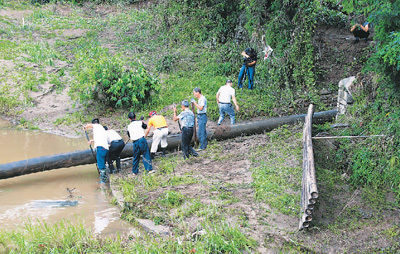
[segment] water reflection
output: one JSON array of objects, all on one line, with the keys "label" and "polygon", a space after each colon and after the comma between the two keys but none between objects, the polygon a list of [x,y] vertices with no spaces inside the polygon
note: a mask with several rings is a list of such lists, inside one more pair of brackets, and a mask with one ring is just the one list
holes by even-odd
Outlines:
[{"label": "water reflection", "polygon": [[[88,165],[76,167],[60,169],[0,180],[0,213],[1,229],[12,229],[21,225],[29,219],[33,222],[37,219],[49,222],[56,222],[62,219],[67,219],[73,222],[83,221],[97,233],[110,233],[127,230],[128,226],[118,219],[119,213],[117,209],[109,204],[104,192],[98,188],[98,175],[95,165]],[[86,139],[71,139],[35,131],[20,131],[8,127],[6,122],[0,120],[0,164],[35,157],[78,150],[87,149]]]}]

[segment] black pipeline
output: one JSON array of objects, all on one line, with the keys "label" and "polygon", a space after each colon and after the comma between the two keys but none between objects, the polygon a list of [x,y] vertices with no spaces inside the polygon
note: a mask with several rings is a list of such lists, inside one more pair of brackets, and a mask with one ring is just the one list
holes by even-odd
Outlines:
[{"label": "black pipeline", "polygon": [[[82,165],[95,163],[95,160],[89,149],[86,150],[76,151],[68,153],[59,154],[39,157],[4,164],[0,164],[0,179],[4,179],[27,174],[45,171],[54,169],[72,167]],[[295,124],[299,122],[304,122],[306,114],[300,114],[302,115],[297,115],[274,118],[264,120],[233,125],[234,126],[228,125],[218,127],[214,132],[208,132],[208,139],[215,139],[220,140],[232,138],[244,135],[249,135],[262,133],[286,124]],[[314,113],[313,117],[313,122],[318,123],[323,123],[331,120],[337,115],[337,110],[332,110]],[[181,137],[179,133],[178,135],[168,135],[168,150],[176,150],[180,145]],[[128,143],[125,147],[121,154],[121,158],[132,157],[132,143]],[[149,148],[151,145],[152,141],[148,140]]]}]

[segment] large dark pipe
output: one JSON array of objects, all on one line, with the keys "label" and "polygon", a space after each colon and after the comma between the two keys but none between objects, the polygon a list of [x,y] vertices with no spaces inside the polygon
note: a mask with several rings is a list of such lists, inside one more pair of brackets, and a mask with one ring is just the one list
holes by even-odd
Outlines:
[{"label": "large dark pipe", "polygon": [[[95,163],[95,161],[89,149],[87,150],[76,151],[68,153],[45,156],[14,162],[4,164],[0,164],[0,179],[4,179],[27,174],[49,170],[60,168],[64,168]],[[300,114],[302,115],[297,115],[275,118],[270,119],[233,125],[219,126],[214,132],[210,131],[208,134],[208,139],[215,139],[219,140],[233,138],[238,136],[255,134],[265,132],[286,124],[293,124],[304,121],[306,114]],[[329,111],[319,112],[314,114],[313,119],[314,122],[322,123],[333,119],[337,113],[337,110],[331,110]],[[168,136],[168,150],[176,150],[180,145],[181,138],[180,134]],[[121,158],[124,158],[132,156],[132,144],[128,142],[121,154]],[[148,140],[149,147],[151,146],[152,140]]]}]

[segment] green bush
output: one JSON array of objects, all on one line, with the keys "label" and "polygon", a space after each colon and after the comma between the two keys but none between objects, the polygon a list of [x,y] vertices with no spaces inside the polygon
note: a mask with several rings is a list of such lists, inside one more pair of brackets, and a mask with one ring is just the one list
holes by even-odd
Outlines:
[{"label": "green bush", "polygon": [[78,74],[77,83],[73,84],[71,92],[80,99],[80,102],[86,105],[93,101],[98,104],[118,108],[119,107],[141,109],[145,103],[149,103],[158,91],[159,87],[158,81],[147,72],[143,65],[136,63],[129,63],[127,67],[120,58],[108,56],[93,60],[83,64],[83,70]]}]

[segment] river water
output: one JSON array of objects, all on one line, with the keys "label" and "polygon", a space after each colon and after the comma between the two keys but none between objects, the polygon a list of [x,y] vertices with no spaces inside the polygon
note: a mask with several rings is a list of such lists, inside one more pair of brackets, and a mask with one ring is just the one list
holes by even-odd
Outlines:
[{"label": "river water", "polygon": [[[98,187],[98,175],[96,165],[92,164],[83,166],[60,169],[0,180],[0,230],[7,230],[15,229],[22,226],[28,221],[35,223],[42,221],[52,224],[63,219],[76,223],[82,223],[96,233],[104,235],[129,232],[130,225],[119,219],[119,212],[117,208],[109,204],[106,194]],[[84,139],[72,139],[36,131],[29,131],[15,130],[6,122],[0,119],[0,164],[41,156],[86,149],[89,147]]]}]

